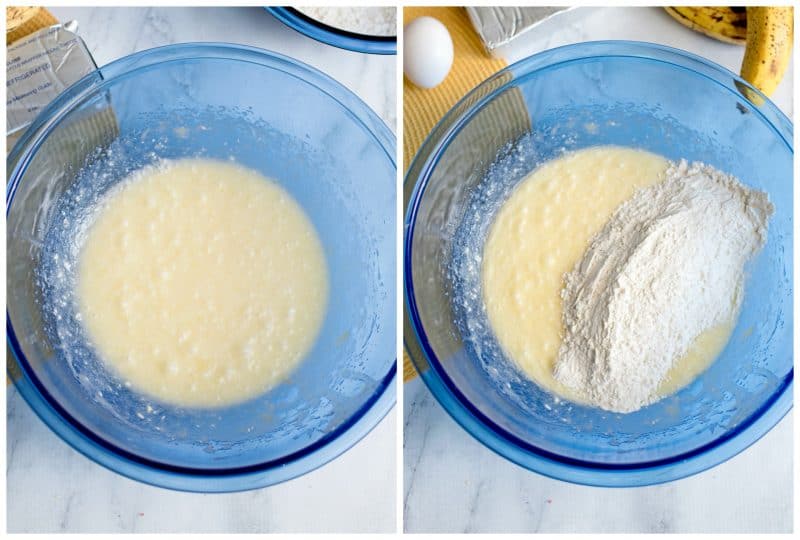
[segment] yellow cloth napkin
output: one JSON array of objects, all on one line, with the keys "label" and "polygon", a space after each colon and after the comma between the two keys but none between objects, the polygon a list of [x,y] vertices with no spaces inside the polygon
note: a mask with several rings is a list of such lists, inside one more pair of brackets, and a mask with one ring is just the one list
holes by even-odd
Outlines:
[{"label": "yellow cloth napkin", "polygon": [[[404,79],[403,98],[404,122],[404,170],[408,169],[409,164],[424,140],[435,125],[450,108],[469,91],[488,77],[506,66],[505,61],[489,56],[471,24],[465,9],[460,7],[405,7],[404,12],[404,25],[421,16],[431,16],[437,19],[447,27],[453,40],[454,50],[454,62],[451,70],[446,79],[434,89],[425,90]],[[403,372],[405,382],[416,376],[416,372],[405,350]],[[405,339],[415,339],[412,335]]]},{"label": "yellow cloth napkin", "polygon": [[46,9],[42,7],[11,6],[6,8],[7,36],[7,45],[12,43],[40,29],[58,24],[58,20]]},{"label": "yellow cloth napkin", "polygon": [[454,60],[452,68],[446,79],[438,86],[432,89],[421,89],[404,78],[403,98],[404,120],[404,170],[406,170],[421,144],[435,125],[450,108],[470,90],[490,76],[506,66],[505,61],[489,56],[486,52],[468,17],[465,9],[460,7],[405,7],[404,12],[404,26],[420,16],[430,16],[436,18],[447,27],[453,40],[454,50]]}]

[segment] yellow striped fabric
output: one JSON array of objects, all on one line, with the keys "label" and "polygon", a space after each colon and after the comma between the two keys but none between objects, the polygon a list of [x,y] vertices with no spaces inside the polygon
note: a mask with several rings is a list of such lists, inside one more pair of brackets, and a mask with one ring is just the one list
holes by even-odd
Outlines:
[{"label": "yellow striped fabric", "polygon": [[7,45],[12,43],[40,29],[54,25],[59,22],[48,10],[42,7],[31,7],[14,6],[6,8],[7,12],[6,21],[7,19]]},{"label": "yellow striped fabric", "polygon": [[[420,16],[431,16],[442,22],[448,29],[453,40],[454,50],[454,62],[452,68],[445,81],[434,89],[425,90],[404,79],[403,98],[404,130],[403,153],[404,171],[408,168],[411,161],[424,140],[435,125],[450,108],[470,90],[490,76],[506,66],[504,61],[489,56],[472,26],[465,9],[460,7],[405,7],[404,12],[404,26]],[[409,380],[416,376],[416,372],[406,352],[404,350],[403,381]],[[411,335],[406,339],[414,339]]]}]

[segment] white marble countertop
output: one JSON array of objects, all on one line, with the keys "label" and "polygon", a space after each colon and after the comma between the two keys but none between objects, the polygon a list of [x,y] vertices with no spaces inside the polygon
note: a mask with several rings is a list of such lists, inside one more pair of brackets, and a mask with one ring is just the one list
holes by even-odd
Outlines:
[{"label": "white marble countertop", "polygon": [[791,532],[793,508],[792,473],[792,412],[760,441],[728,461],[703,473],[675,482],[641,488],[600,488],[575,485],[530,472],[504,459],[484,446],[465,431],[447,414],[419,379],[404,384],[404,519],[406,532],[557,533],[744,533]]},{"label": "white marble countertop", "polygon": [[[355,532],[359,531],[392,532],[396,526],[396,408],[356,446],[336,460],[311,473],[277,486],[238,494],[212,495],[181,493],[148,486],[117,475],[83,457],[55,436],[36,416],[13,388],[7,390],[7,522],[8,532]],[[318,68],[354,91],[396,130],[396,57],[357,54],[318,43],[284,26],[261,8],[91,8],[51,8],[60,21],[78,20],[80,33],[99,65],[139,50],[172,43],[191,41],[224,41],[257,46],[286,54]]]},{"label": "white marble countertop", "polygon": [[[418,378],[404,386],[404,519],[407,532],[790,532],[792,528],[792,414],[787,415],[772,431],[750,448],[725,463],[693,477],[661,485],[642,488],[608,489],[579,486],[533,474],[497,455],[469,435],[449,417]],[[625,39],[649,41],[677,47],[705,56],[738,73],[744,48],[714,41],[677,24],[659,8],[582,8],[585,14],[553,33],[530,32],[508,50],[508,59],[515,60],[545,49],[574,42],[607,39]],[[773,101],[792,119],[792,68],[773,96]]]}]

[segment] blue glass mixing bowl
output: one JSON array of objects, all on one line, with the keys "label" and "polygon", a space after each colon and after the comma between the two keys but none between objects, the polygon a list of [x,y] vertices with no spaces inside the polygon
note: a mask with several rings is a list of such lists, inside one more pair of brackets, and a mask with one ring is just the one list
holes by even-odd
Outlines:
[{"label": "blue glass mixing bowl", "polygon": [[396,55],[397,41],[395,36],[374,36],[355,33],[332,27],[305,15],[297,9],[286,7],[268,7],[267,10],[276,18],[289,27],[317,41],[343,49],[364,53],[387,55]]},{"label": "blue glass mixing bowl", "polygon": [[[527,468],[558,479],[599,486],[637,486],[678,479],[720,463],[752,444],[782,418],[791,407],[793,371],[792,332],[792,173],[793,169],[792,124],[770,101],[755,106],[737,89],[750,87],[728,70],[682,51],[645,43],[596,42],[572,45],[543,52],[504,69],[474,89],[445,116],[422,146],[407,174],[404,273],[407,314],[405,344],[419,373],[440,403],[473,436],[503,456]],[[692,383],[675,394],[632,414],[616,414],[558,399],[523,376],[496,343],[481,300],[479,273],[481,249],[494,212],[518,182],[540,163],[575,149],[610,144],[641,148],[675,159],[705,162],[739,177],[746,184],[767,191],[776,208],[765,247],[749,266],[741,314],[730,341],[715,363]]]},{"label": "blue glass mixing bowl", "polygon": [[[269,485],[303,474],[338,456],[365,435],[393,406],[395,399],[396,162],[394,137],[381,120],[356,96],[323,74],[295,60],[262,50],[223,44],[185,44],[149,50],[118,60],[79,81],[43,111],[14,149],[8,160],[7,225],[7,321],[10,373],[22,396],[57,434],[89,458],[131,478],[166,487],[203,492],[241,490]],[[221,409],[182,408],[158,402],[128,388],[107,370],[91,349],[75,316],[69,283],[77,251],[71,226],[103,193],[130,172],[162,158],[202,157],[235,161],[278,181],[301,204],[318,230],[329,266],[330,290],[328,313],[313,349],[288,380],[256,399]]]}]

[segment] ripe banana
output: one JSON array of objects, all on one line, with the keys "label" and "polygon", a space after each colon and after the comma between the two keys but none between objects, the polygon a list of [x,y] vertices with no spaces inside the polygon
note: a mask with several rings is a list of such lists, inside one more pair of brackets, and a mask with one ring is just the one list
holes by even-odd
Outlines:
[{"label": "ripe banana", "polygon": [[746,7],[728,7],[724,6],[706,7],[696,7],[665,7],[666,12],[676,20],[689,28],[721,41],[741,45],[745,44],[747,37],[747,18]]},{"label": "ripe banana", "polygon": [[[782,79],[790,61],[793,44],[793,7],[665,7],[666,12],[687,27],[724,42],[746,45],[745,52],[740,73],[744,79],[768,96],[772,94]],[[742,85],[741,90],[756,104],[760,104],[762,100]]]},{"label": "ripe banana", "polygon": [[747,7],[747,44],[740,74],[743,78],[768,96],[772,94],[782,79],[791,59],[793,43],[793,7]]}]

